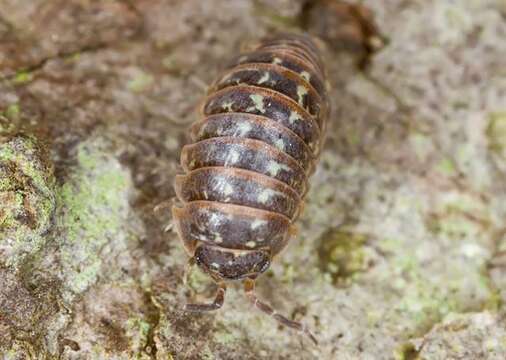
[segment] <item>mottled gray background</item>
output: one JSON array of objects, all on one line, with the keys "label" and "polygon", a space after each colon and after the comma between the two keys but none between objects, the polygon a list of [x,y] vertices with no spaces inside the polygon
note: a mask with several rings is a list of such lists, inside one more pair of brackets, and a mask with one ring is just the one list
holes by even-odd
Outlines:
[{"label": "mottled gray background", "polygon": [[[506,339],[506,0],[367,0],[359,2],[371,10],[379,32],[376,38],[365,30],[354,12],[346,19],[339,6],[324,10],[307,6],[308,2],[281,0],[171,0],[0,0],[0,357],[4,359],[416,359],[506,359]],[[320,165],[314,176],[297,237],[258,284],[258,293],[289,317],[307,322],[320,340],[319,348],[250,307],[240,288],[229,290],[223,310],[201,316],[182,312],[184,302],[212,296],[214,287],[202,273],[193,272],[188,288],[182,285],[181,277],[186,257],[171,227],[172,181],[178,169],[179,148],[187,141],[185,130],[197,118],[196,109],[223,63],[248,43],[276,30],[300,30],[304,28],[323,36],[333,112]],[[376,44],[376,53],[365,51],[368,41]]]}]

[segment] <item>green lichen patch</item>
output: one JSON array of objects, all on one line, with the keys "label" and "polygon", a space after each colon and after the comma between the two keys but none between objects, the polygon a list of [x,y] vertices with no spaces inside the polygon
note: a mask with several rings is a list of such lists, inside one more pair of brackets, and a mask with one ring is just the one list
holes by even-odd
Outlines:
[{"label": "green lichen patch", "polygon": [[428,157],[434,149],[434,145],[431,138],[423,134],[419,133],[413,133],[409,138],[409,142],[418,159],[421,161],[426,161]]},{"label": "green lichen patch", "polygon": [[154,80],[154,79],[153,75],[146,73],[142,71],[138,70],[134,77],[128,81],[128,82],[127,86],[130,91],[135,92],[142,92],[146,90],[153,84]]},{"label": "green lichen patch", "polygon": [[289,29],[294,28],[298,25],[300,21],[298,17],[298,13],[294,11],[297,8],[295,7],[287,9],[282,9],[279,3],[273,7],[271,3],[262,4],[262,2],[254,2],[254,7],[253,9],[256,16],[270,23],[274,26],[281,29]]},{"label": "green lichen patch", "polygon": [[20,113],[20,107],[18,103],[13,103],[8,106],[5,112],[5,116],[10,120],[15,121],[13,120],[18,120]]},{"label": "green lichen patch", "polygon": [[152,325],[140,317],[133,317],[128,319],[126,323],[126,334],[129,339],[130,337],[130,348],[136,352],[142,352],[147,344]]},{"label": "green lichen patch", "polygon": [[366,257],[363,250],[363,246],[366,240],[365,236],[360,234],[354,233],[348,231],[336,229],[330,229],[323,234],[320,238],[317,247],[320,268],[323,272],[331,274],[334,282],[339,283],[348,281],[356,273],[365,270],[367,266],[366,261]]},{"label": "green lichen patch", "polygon": [[[443,195],[440,200],[434,207],[427,220],[427,225],[430,230],[439,235],[443,235],[449,238],[458,239],[467,239],[472,240],[480,237],[486,231],[490,230],[492,225],[490,211],[487,206],[479,196],[453,191]],[[472,245],[467,248],[467,252],[473,252]]]},{"label": "green lichen patch", "polygon": [[[432,192],[430,206],[423,200],[424,193],[411,184],[408,191],[399,190],[389,209],[388,221],[376,222],[370,231],[379,231],[396,235],[376,242],[376,246],[388,259],[386,267],[379,266],[370,274],[381,289],[383,301],[389,304],[383,311],[382,315],[377,314],[377,308],[370,309],[375,325],[397,324],[402,327],[404,341],[411,336],[418,336],[428,330],[450,312],[466,311],[480,309],[489,304],[496,296],[484,274],[487,260],[490,256],[488,239],[490,235],[490,211],[481,198],[464,192],[454,191]],[[389,230],[393,225],[404,228],[402,232]],[[371,203],[372,207],[381,207],[380,202]],[[431,221],[423,221],[429,213]]]},{"label": "green lichen patch", "polygon": [[122,166],[111,151],[110,146],[105,140],[99,138],[93,141],[81,143],[77,149],[77,165],[72,169],[68,179],[58,191],[58,227],[63,235],[59,237],[60,247],[60,260],[62,267],[62,275],[65,279],[67,289],[74,293],[80,293],[93,284],[104,269],[102,265],[110,262],[109,257],[117,255],[120,250],[125,248],[129,237],[127,222],[129,218],[129,199],[133,186],[129,171]]},{"label": "green lichen patch", "polygon": [[[390,294],[386,299],[390,305],[379,321],[402,324],[404,336],[416,336],[426,331],[450,312],[466,311],[480,309],[496,301],[496,295],[484,273],[487,260],[490,256],[489,245],[491,212],[481,198],[468,193],[456,191],[436,192],[432,193],[430,207],[421,200],[422,193],[414,194],[416,188],[410,187],[410,202],[406,202],[399,198],[390,210],[390,222],[397,216],[400,225],[403,221],[408,225],[404,227],[405,233],[397,232],[397,237],[378,241],[377,246],[388,257],[388,266],[380,272],[378,267],[375,280]],[[375,224],[386,232],[393,223]],[[429,212],[432,220],[424,223],[424,218]],[[421,202],[417,206],[416,197]]]},{"label": "green lichen patch", "polygon": [[[462,299],[456,294],[459,287],[467,281],[457,274],[447,274],[449,284],[442,283],[433,277],[428,277],[421,264],[405,255],[406,259],[397,259],[397,264],[398,273],[391,277],[391,287],[394,292],[403,294],[399,299],[393,300],[391,308],[388,316],[395,320],[397,316],[408,319],[412,327],[411,329],[406,328],[405,335],[412,336],[429,329],[432,324],[439,321],[441,317],[452,311],[454,311],[465,306]],[[473,279],[469,281],[471,286],[479,287],[473,281],[479,282],[473,273]],[[486,297],[488,288],[482,290],[472,289],[480,294],[484,292]]]},{"label": "green lichen patch", "polygon": [[452,159],[444,158],[436,164],[436,170],[440,173],[446,176],[452,176],[456,175],[457,171],[454,161]]},{"label": "green lichen patch", "polygon": [[394,351],[394,359],[397,360],[416,360],[418,352],[416,351],[415,346],[411,343],[408,342],[401,345],[396,349]]},{"label": "green lichen patch", "polygon": [[487,134],[491,150],[502,156],[504,158],[506,158],[506,112],[492,113],[489,118],[489,124],[487,130]]},{"label": "green lichen patch", "polygon": [[39,250],[45,241],[44,234],[50,229],[50,221],[55,205],[53,168],[47,161],[41,146],[34,137],[19,135],[0,145],[0,201],[2,205],[0,209],[0,261],[8,266],[17,265],[26,255],[35,253]]},{"label": "green lichen patch", "polygon": [[12,80],[14,84],[19,85],[27,83],[33,80],[33,75],[31,72],[27,71],[19,71]]}]

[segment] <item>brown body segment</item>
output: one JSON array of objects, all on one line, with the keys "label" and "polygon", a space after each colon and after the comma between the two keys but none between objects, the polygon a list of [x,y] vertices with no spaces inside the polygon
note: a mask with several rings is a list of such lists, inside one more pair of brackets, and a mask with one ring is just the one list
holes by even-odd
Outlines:
[{"label": "brown body segment", "polygon": [[221,137],[219,138],[212,138],[188,145],[183,147],[181,155],[181,165],[187,172],[193,170],[203,167],[234,167],[249,170],[272,177],[287,184],[293,188],[296,192],[302,196],[306,190],[306,175],[303,168],[290,156],[274,147],[257,140],[247,139],[240,139],[233,137]]},{"label": "brown body segment", "polygon": [[238,65],[252,63],[267,63],[279,65],[293,71],[298,74],[312,85],[325,102],[327,101],[327,94],[325,84],[323,80],[323,75],[311,64],[307,61],[284,51],[276,51],[265,49],[260,49],[239,56],[235,59],[231,61],[229,67],[232,68]]},{"label": "brown body segment", "polygon": [[300,198],[295,191],[284,183],[267,176],[246,170],[233,168],[208,167],[195,170],[190,172],[186,175],[177,175],[176,180],[176,193],[181,201],[188,202],[202,200],[241,205],[265,210],[282,214],[293,221],[298,214]]},{"label": "brown body segment", "polygon": [[227,249],[250,250],[268,248],[273,256],[280,252],[284,247],[288,240],[291,223],[288,218],[280,214],[244,206],[207,201],[195,201],[186,204],[181,208],[177,208],[174,214],[176,218],[177,230],[184,243],[191,243],[202,242]]},{"label": "brown body segment", "polygon": [[272,256],[267,249],[251,250],[223,249],[225,248],[206,244],[204,244],[196,249],[195,254],[196,263],[204,269],[208,274],[222,279],[231,280],[235,280],[246,279],[257,276],[257,274],[264,272],[270,265]]},{"label": "brown body segment", "polygon": [[197,265],[215,281],[218,287],[214,301],[208,304],[187,304],[186,309],[192,311],[208,311],[220,308],[224,301],[227,281],[242,280],[246,294],[254,306],[273,317],[281,324],[303,332],[316,342],[314,337],[303,324],[285,318],[255,296],[255,279],[269,267],[272,259],[283,249],[294,232],[293,223],[299,215],[307,189],[307,179],[313,172],[322,144],[327,115],[329,111],[323,66],[317,47],[308,36],[284,34],[263,40],[256,49],[235,59],[224,74],[215,82],[202,107],[203,118],[191,127],[190,132],[193,143],[184,146],[181,153],[181,164],[186,174],[176,176],[175,190],[182,206],[173,208],[173,218],[178,235],[191,258],[189,263]]},{"label": "brown body segment", "polygon": [[324,69],[322,60],[320,56],[318,56],[319,51],[317,47],[312,40],[308,37],[294,36],[290,36],[288,33],[288,36],[278,36],[266,39],[263,40],[258,48],[263,48],[268,47],[273,45],[278,46],[285,46],[296,47],[304,51],[306,55],[311,57],[317,63],[320,70]]},{"label": "brown body segment", "polygon": [[277,52],[282,52],[288,54],[305,61],[309,62],[312,66],[316,70],[321,73],[322,70],[317,59],[309,54],[298,46],[294,46],[290,44],[282,44],[278,45],[272,44],[274,45],[269,45],[260,47],[259,50],[263,50]]},{"label": "brown body segment", "polygon": [[208,115],[227,112],[242,112],[265,116],[283,125],[295,133],[304,140],[306,144],[310,147],[314,154],[318,153],[320,149],[320,131],[319,126],[313,117],[310,115],[294,101],[288,97],[273,90],[252,86],[238,85],[240,86],[229,87],[218,91],[208,96],[203,108],[204,115]]},{"label": "brown body segment", "polygon": [[219,90],[228,87],[243,84],[267,88],[281,93],[289,97],[295,101],[311,115],[319,120],[321,111],[326,112],[321,106],[325,106],[321,98],[311,84],[296,73],[286,68],[273,64],[260,64],[246,64],[238,66],[224,74],[214,85],[213,90]]},{"label": "brown body segment", "polygon": [[236,137],[254,139],[264,142],[291,156],[296,161],[305,169],[310,169],[310,172],[314,168],[315,160],[311,150],[299,136],[287,128],[272,120],[267,117],[244,113],[222,113],[208,116],[193,125],[190,130],[191,139],[195,142],[215,137]]},{"label": "brown body segment", "polygon": [[314,59],[318,64],[320,70],[324,69],[323,68],[323,62],[319,54],[319,50],[314,41],[314,39],[307,35],[283,33],[263,40],[260,45],[262,48],[273,45],[285,45],[290,46],[297,47],[303,50],[306,54]]}]

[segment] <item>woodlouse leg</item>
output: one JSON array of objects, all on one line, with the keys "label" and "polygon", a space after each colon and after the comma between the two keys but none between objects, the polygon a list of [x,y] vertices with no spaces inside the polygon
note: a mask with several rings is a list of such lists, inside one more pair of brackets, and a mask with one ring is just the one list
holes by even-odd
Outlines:
[{"label": "woodlouse leg", "polygon": [[245,279],[244,282],[244,289],[246,294],[248,298],[255,307],[272,317],[281,324],[288,327],[295,329],[302,332],[309,337],[314,344],[318,346],[318,342],[316,338],[309,330],[306,325],[299,322],[293,321],[278,313],[269,305],[265,303],[258,299],[255,293],[255,279]]},{"label": "woodlouse leg", "polygon": [[186,304],[184,308],[185,311],[198,312],[203,312],[215,310],[219,309],[223,306],[226,290],[226,286],[225,282],[221,281],[217,283],[218,287],[215,298],[213,302],[208,304]]}]

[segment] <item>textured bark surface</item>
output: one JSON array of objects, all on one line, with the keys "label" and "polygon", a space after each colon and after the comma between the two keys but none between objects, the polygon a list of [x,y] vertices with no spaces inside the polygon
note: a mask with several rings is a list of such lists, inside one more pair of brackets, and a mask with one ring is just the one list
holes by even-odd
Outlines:
[{"label": "textured bark surface", "polygon": [[[0,0],[0,358],[123,359],[506,359],[506,95],[506,4],[503,0],[461,1],[416,0],[362,1],[363,9],[328,1],[311,2],[278,0],[224,1]],[[181,281],[186,256],[171,226],[170,207],[174,198],[173,180],[181,170],[178,164],[180,146],[188,142],[188,126],[198,118],[195,110],[226,61],[267,33],[306,28],[325,43],[332,111],[320,164],[313,177],[304,212],[298,223],[299,233],[258,284],[259,295],[291,318],[306,321],[321,342],[319,348],[251,308],[240,288],[229,290],[222,311],[198,315],[182,312],[183,303],[212,296],[215,289],[204,275],[195,270],[186,288]],[[376,29],[367,22],[372,13],[382,37],[374,36]]]}]

